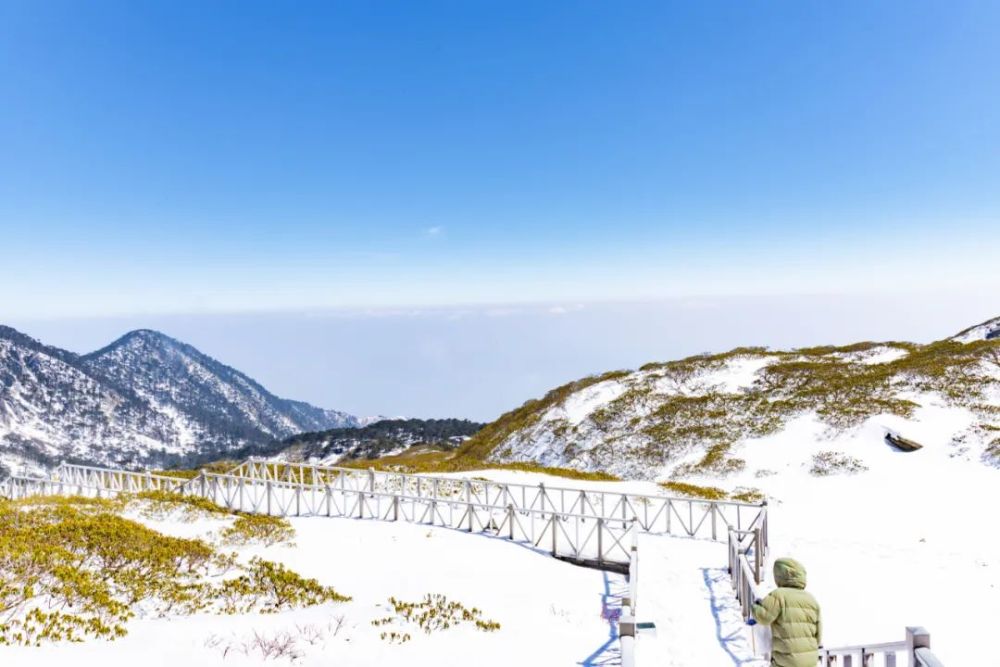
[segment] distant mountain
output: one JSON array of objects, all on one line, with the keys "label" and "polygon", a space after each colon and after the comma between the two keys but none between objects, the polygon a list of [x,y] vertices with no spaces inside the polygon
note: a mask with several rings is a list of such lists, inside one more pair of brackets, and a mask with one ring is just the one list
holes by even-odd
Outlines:
[{"label": "distant mountain", "polygon": [[101,350],[82,356],[41,343],[9,327],[0,327],[0,465],[34,464],[47,466],[61,459],[120,465],[167,464],[218,454],[306,431],[359,426],[361,421],[352,415],[274,396],[253,379],[186,344],[152,330],[133,331]]},{"label": "distant mountain", "polygon": [[425,445],[447,448],[456,448],[481,429],[484,424],[458,419],[387,419],[358,428],[340,428],[310,433],[303,433],[246,454],[273,456],[284,460],[317,462],[332,464],[344,459],[373,458],[401,452],[410,447]]},{"label": "distant mountain", "polygon": [[[769,445],[784,440],[800,442],[803,457],[824,454],[809,450],[862,430],[872,435],[892,430],[959,457],[1000,465],[1000,317],[966,329],[951,338],[924,345],[895,342],[813,347],[788,351],[748,348],[648,364],[636,370],[613,371],[571,382],[498,418],[465,443],[458,455],[495,462],[527,462],[592,471],[601,471],[638,479],[671,478],[689,480],[740,479],[747,483],[770,473],[742,452],[779,451]],[[874,453],[886,446],[878,435],[870,443]]]}]

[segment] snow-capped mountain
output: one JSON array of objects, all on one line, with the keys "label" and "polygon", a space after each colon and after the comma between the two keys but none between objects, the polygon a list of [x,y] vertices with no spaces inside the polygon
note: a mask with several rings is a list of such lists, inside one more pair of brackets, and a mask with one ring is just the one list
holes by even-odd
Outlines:
[{"label": "snow-capped mountain", "polygon": [[819,347],[787,351],[747,348],[662,363],[651,363],[633,371],[616,371],[585,378],[558,388],[487,425],[463,447],[461,454],[500,462],[523,461],[590,471],[608,471],[632,479],[721,479],[748,481],[770,473],[756,445],[795,435],[802,444],[800,465],[824,465],[832,460],[846,470],[864,461],[837,444],[864,442],[863,447],[884,448],[884,433],[891,431],[956,456],[1000,466],[1000,340],[992,335],[1000,325],[999,318],[970,328],[949,339],[925,345],[896,342]]},{"label": "snow-capped mountain", "polygon": [[360,425],[356,416],[274,396],[251,378],[168,336],[149,330],[133,331],[103,349],[82,356],[45,345],[8,327],[0,327],[0,464],[32,463],[43,466],[62,459],[131,465],[173,462],[187,455],[217,452],[291,436],[299,432]]}]

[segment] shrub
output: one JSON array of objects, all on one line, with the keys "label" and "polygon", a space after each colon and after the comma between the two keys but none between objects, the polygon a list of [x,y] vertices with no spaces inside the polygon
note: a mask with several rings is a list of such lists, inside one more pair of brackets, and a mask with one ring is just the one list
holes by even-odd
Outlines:
[{"label": "shrub", "polygon": [[191,519],[207,515],[227,515],[232,513],[208,499],[200,496],[188,495],[161,490],[151,490],[132,494],[129,498],[134,501],[138,501],[142,514],[148,518],[161,519],[178,510],[182,511],[185,517]]},{"label": "shrub", "polygon": [[[112,512],[121,507],[114,501],[68,498],[33,498],[17,502],[0,501],[0,644],[40,644],[47,641],[80,641],[88,636],[112,639],[126,634],[125,624],[133,615],[133,607],[141,601],[145,611],[153,613],[191,613],[202,610],[236,613],[255,608],[268,611],[349,599],[311,579],[307,579],[275,563],[254,558],[246,568],[238,565],[234,554],[219,554],[205,541],[167,536]],[[238,576],[214,585],[211,580],[236,567],[242,571]]]},{"label": "shrub", "polygon": [[313,606],[327,602],[345,602],[352,598],[340,594],[331,587],[323,586],[316,579],[305,578],[280,564],[253,557],[245,573],[221,583],[211,595],[222,601],[224,611],[229,614],[246,613],[256,609],[264,613],[275,613],[284,609]]},{"label": "shrub", "polygon": [[816,476],[826,476],[834,474],[854,474],[869,470],[862,461],[841,452],[831,451],[822,451],[812,456],[812,465],[809,472]]},{"label": "shrub", "polygon": [[269,546],[281,543],[290,543],[296,533],[288,520],[280,517],[265,515],[256,515],[244,514],[238,516],[232,525],[222,531],[221,536],[224,543],[234,545],[261,544]]},{"label": "shrub", "polygon": [[765,500],[765,494],[758,489],[752,488],[738,487],[734,492],[730,494],[730,499],[735,501],[753,504],[759,504]]},{"label": "shrub", "polygon": [[[419,602],[406,602],[390,597],[389,603],[395,614],[373,620],[372,626],[381,627],[395,624],[414,625],[427,634],[459,626],[464,623],[472,623],[476,629],[485,632],[491,632],[499,630],[501,626],[498,622],[484,618],[482,611],[475,607],[469,608],[461,603],[448,600],[443,594],[428,594]],[[384,640],[394,643],[404,643],[411,638],[407,632],[385,631],[379,636]]]},{"label": "shrub", "polygon": [[723,489],[710,486],[700,486],[682,482],[670,481],[660,483],[660,486],[669,491],[687,496],[711,500],[724,500],[728,498],[728,494]]}]

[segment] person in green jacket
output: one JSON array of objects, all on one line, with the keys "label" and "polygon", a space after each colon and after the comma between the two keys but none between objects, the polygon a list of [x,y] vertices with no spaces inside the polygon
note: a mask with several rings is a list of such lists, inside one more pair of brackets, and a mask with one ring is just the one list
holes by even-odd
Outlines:
[{"label": "person in green jacket", "polygon": [[816,667],[821,640],[822,627],[820,606],[812,594],[806,591],[806,570],[800,563],[790,558],[781,558],[775,561],[773,570],[775,584],[779,587],[761,600],[755,600],[752,610],[753,622],[772,626],[772,640],[771,665],[777,667]]}]

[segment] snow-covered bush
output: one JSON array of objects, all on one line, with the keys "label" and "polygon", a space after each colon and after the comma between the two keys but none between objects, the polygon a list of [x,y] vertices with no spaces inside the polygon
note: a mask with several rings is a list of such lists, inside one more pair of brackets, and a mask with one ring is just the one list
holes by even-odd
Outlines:
[{"label": "snow-covered bush", "polygon": [[238,516],[231,526],[223,529],[221,536],[224,543],[234,545],[262,544],[266,546],[270,546],[281,543],[290,543],[295,534],[294,528],[287,519],[275,516],[242,514]]},{"label": "snow-covered bush", "polygon": [[[126,622],[141,610],[143,614],[186,614],[202,611],[241,613],[251,610],[269,612],[349,599],[332,589],[267,560],[253,559],[248,566],[240,566],[232,554],[220,554],[204,540],[168,536],[118,514],[127,501],[83,498],[45,497],[16,502],[0,501],[0,644],[36,645],[49,641],[82,641],[85,637],[114,638],[126,635]],[[234,578],[223,578],[234,568],[241,572]]]},{"label": "snow-covered bush", "polygon": [[811,474],[817,476],[826,476],[834,474],[855,474],[869,469],[861,460],[841,452],[831,451],[823,451],[815,454],[812,458]]},{"label": "snow-covered bush", "polygon": [[[372,626],[379,627],[400,625],[404,627],[415,625],[427,634],[459,626],[464,623],[472,623],[479,631],[492,632],[500,629],[500,623],[483,618],[482,611],[475,607],[469,608],[458,602],[448,600],[446,596],[439,594],[427,594],[420,602],[407,602],[391,597],[388,602],[393,609],[394,615],[372,620]],[[381,639],[393,643],[404,643],[411,638],[409,633],[390,629],[380,633]]]}]

